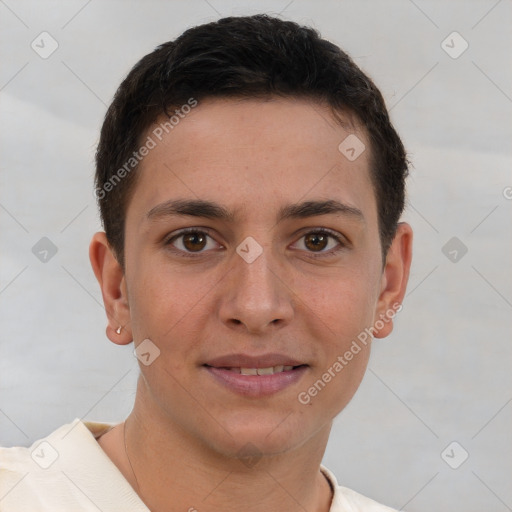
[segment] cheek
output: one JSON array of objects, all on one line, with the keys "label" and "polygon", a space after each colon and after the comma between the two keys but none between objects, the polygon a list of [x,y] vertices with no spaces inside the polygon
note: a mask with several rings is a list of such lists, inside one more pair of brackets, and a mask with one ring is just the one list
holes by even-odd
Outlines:
[{"label": "cheek", "polygon": [[178,272],[170,268],[168,264],[152,265],[148,264],[131,275],[133,285],[131,289],[130,308],[132,330],[135,341],[150,338],[163,351],[190,351],[199,338],[196,334],[202,330],[206,313],[208,297],[212,285],[205,275]]},{"label": "cheek", "polygon": [[317,342],[315,353],[319,362],[311,379],[304,391],[301,404],[309,400],[313,406],[329,412],[330,416],[334,417],[344,408],[353,397],[363,378],[369,359],[371,343],[371,337],[365,329],[369,328],[372,324],[378,290],[376,283],[378,281],[376,272],[367,266],[362,265],[357,268],[353,266],[342,271],[315,288],[309,286],[309,298],[306,303],[310,310],[308,324],[316,326],[316,332],[312,333]]},{"label": "cheek", "polygon": [[378,292],[374,277],[369,280],[369,269],[361,270],[351,267],[321,278],[311,279],[306,276],[295,280],[297,288],[297,295],[308,311],[308,316],[317,318],[326,331],[330,331],[335,338],[339,342],[349,336],[356,334],[361,330],[370,325],[372,321]]},{"label": "cheek", "polygon": [[325,292],[313,299],[308,321],[310,334],[315,341],[313,350],[316,363],[310,378],[306,382],[297,398],[301,404],[312,405],[312,411],[318,411],[318,415],[323,418],[327,415],[332,419],[348,404],[356,392],[364,376],[370,355],[371,338],[365,330],[372,323],[373,313],[363,287],[356,288],[347,281],[344,286],[332,286],[329,293]]}]

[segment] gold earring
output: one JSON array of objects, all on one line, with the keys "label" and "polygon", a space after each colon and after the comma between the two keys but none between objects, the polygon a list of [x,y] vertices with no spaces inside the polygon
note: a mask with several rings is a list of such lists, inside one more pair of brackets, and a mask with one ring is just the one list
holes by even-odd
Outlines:
[{"label": "gold earring", "polygon": [[121,334],[121,330],[122,328],[120,325],[117,330],[115,332],[119,335]]}]

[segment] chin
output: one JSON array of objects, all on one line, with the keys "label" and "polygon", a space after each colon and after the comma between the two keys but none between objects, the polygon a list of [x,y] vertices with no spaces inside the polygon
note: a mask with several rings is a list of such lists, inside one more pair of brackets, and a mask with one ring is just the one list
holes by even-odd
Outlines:
[{"label": "chin", "polygon": [[309,429],[304,419],[296,413],[285,412],[278,414],[238,414],[236,419],[223,418],[222,423],[226,430],[221,428],[216,430],[218,436],[214,439],[210,439],[210,445],[217,451],[231,457],[239,457],[248,453],[250,457],[252,453],[264,455],[278,455],[299,447],[313,435],[315,430],[311,425]]}]

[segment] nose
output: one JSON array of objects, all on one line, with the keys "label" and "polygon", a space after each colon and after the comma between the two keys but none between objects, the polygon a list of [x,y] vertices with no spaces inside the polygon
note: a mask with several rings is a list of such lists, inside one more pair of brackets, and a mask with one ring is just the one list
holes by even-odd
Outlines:
[{"label": "nose", "polygon": [[236,329],[253,334],[265,334],[270,329],[281,328],[290,323],[294,313],[294,309],[292,301],[293,293],[286,284],[286,279],[283,268],[269,255],[270,249],[265,249],[257,259],[249,263],[236,253],[233,258],[233,267],[221,285],[219,314],[222,322],[232,329]]}]

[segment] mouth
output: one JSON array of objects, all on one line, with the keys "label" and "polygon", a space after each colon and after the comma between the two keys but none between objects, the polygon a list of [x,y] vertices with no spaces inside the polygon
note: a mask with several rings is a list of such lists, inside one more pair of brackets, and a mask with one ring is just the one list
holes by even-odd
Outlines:
[{"label": "mouth", "polygon": [[256,368],[234,367],[223,367],[213,366],[206,364],[204,366],[212,368],[216,368],[243,375],[272,375],[277,373],[288,372],[307,365],[281,365],[271,366],[263,368]]},{"label": "mouth", "polygon": [[268,356],[264,358],[251,358],[233,356],[201,365],[216,383],[236,394],[255,398],[267,396],[280,392],[298,382],[309,369],[309,365],[298,362],[284,357]]}]

